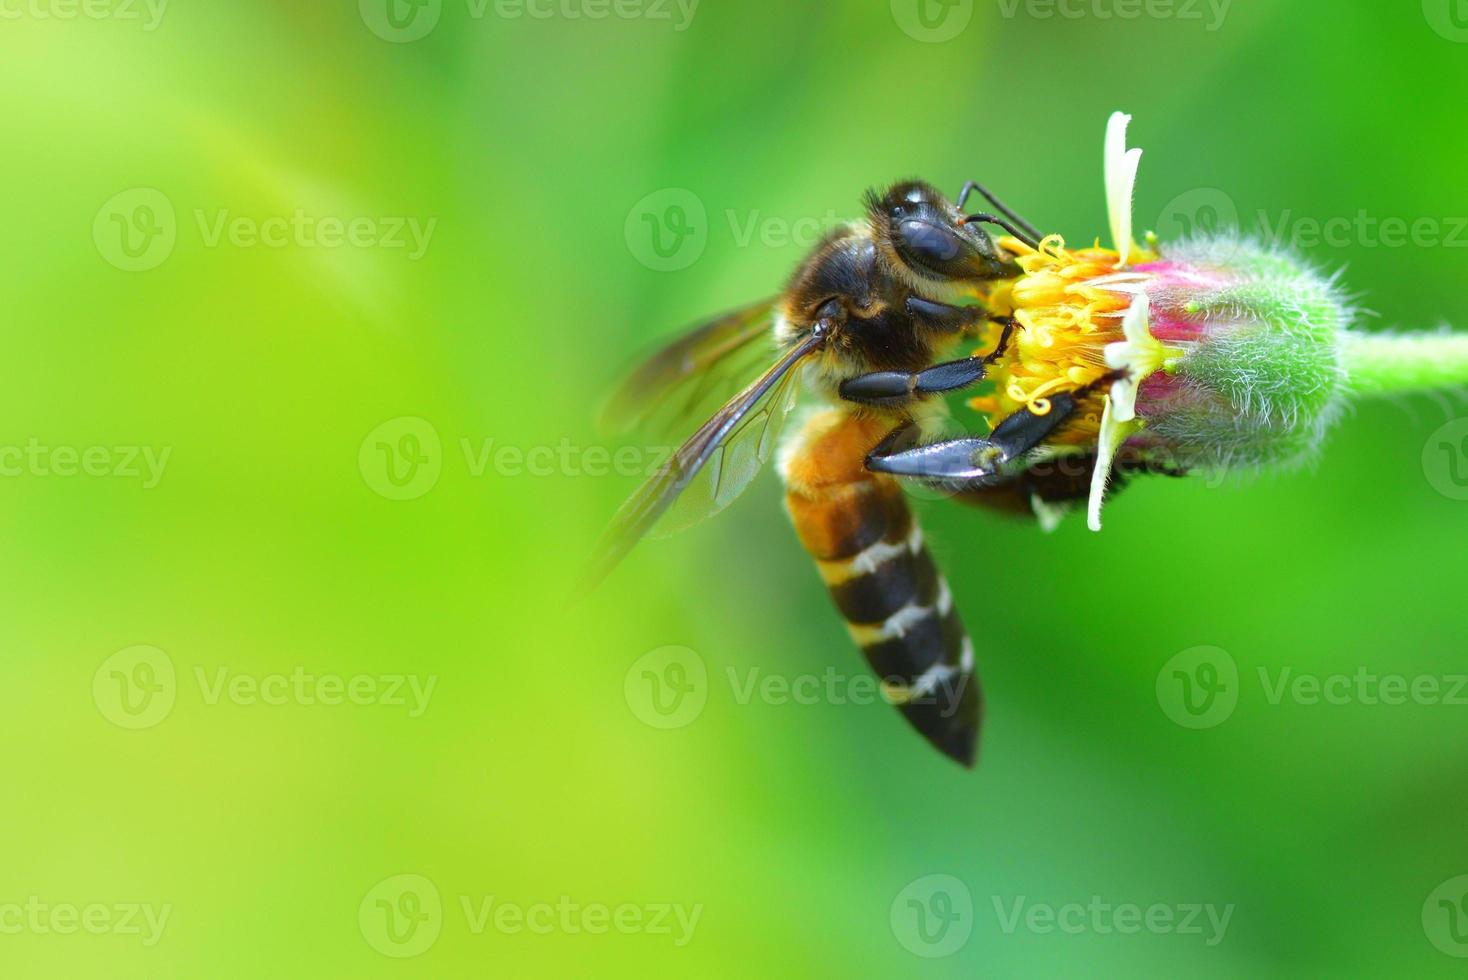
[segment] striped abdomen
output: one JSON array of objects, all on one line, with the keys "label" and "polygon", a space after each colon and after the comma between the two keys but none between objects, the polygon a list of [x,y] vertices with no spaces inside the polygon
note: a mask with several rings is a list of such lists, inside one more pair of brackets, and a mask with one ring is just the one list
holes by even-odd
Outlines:
[{"label": "striped abdomen", "polygon": [[974,763],[982,697],[973,670],[973,648],[956,611],[949,588],[935,565],[895,479],[865,470],[864,457],[891,426],[835,408],[814,417],[786,448],[781,467],[787,486],[786,504],[803,545],[816,560],[821,575],[852,636],[879,677],[886,696],[924,737],[946,754],[967,766]]}]

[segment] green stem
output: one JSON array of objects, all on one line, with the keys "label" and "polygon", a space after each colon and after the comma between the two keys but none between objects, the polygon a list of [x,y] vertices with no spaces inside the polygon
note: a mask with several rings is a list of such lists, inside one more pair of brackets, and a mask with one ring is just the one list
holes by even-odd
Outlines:
[{"label": "green stem", "polygon": [[1468,334],[1436,333],[1374,334],[1349,333],[1342,336],[1342,356],[1351,389],[1363,396],[1430,391],[1447,388],[1468,387]]}]

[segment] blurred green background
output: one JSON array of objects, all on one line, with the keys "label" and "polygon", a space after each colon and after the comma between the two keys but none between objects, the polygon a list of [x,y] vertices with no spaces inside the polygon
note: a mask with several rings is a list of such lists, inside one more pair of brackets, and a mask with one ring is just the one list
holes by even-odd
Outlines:
[{"label": "blurred green background", "polygon": [[[856,212],[864,187],[915,174],[952,189],[974,176],[1073,242],[1106,232],[1099,157],[1106,114],[1124,107],[1143,156],[1136,209],[1140,228],[1259,214],[1359,292],[1373,329],[1466,321],[1462,95],[1468,68],[1468,12],[1448,5],[994,0],[846,3],[452,0],[224,4],[19,0],[0,11],[7,315],[0,406],[5,804],[0,810],[0,973],[7,977],[892,976],[1450,976],[1468,949],[1455,909],[1468,865],[1468,703],[1321,704],[1269,694],[1280,675],[1398,674],[1442,683],[1468,668],[1464,621],[1468,501],[1439,427],[1463,414],[1461,402],[1420,399],[1361,406],[1312,470],[1237,483],[1143,480],[1112,504],[1101,536],[1074,518],[1054,534],[940,502],[920,503],[925,528],[975,636],[990,707],[980,767],[965,773],[930,749],[886,705],[742,693],[751,679],[793,684],[834,671],[839,692],[863,671],[766,477],[715,522],[645,546],[584,605],[565,601],[592,539],[652,457],[646,446],[606,443],[592,425],[597,401],[638,353],[692,319],[775,291],[819,229]],[[1207,728],[1177,724],[1172,658],[1238,670]],[[691,699],[669,719],[647,700],[670,658],[690,669]],[[1365,232],[1356,217],[1426,222],[1407,244]],[[1072,904],[1163,908],[1144,925]],[[1191,905],[1230,916],[1220,937],[1203,914],[1183,930]],[[1316,242],[1311,221],[1352,225]]]}]

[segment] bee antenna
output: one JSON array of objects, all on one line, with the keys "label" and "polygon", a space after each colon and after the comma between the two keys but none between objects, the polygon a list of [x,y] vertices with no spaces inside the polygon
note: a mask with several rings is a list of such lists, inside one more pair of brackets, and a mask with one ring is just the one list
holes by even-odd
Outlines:
[{"label": "bee antenna", "polygon": [[971,223],[981,223],[994,225],[1002,228],[1015,238],[1023,242],[1030,247],[1038,251],[1039,243],[1034,238],[1018,228],[1012,223],[999,216],[987,213],[978,213],[961,217],[958,222],[961,227]]}]

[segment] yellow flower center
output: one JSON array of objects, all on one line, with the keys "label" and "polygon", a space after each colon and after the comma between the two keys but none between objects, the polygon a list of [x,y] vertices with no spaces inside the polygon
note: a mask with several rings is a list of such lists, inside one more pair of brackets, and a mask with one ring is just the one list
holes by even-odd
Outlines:
[{"label": "yellow flower center", "polygon": [[[1122,320],[1132,300],[1131,294],[1094,281],[1122,272],[1118,252],[1100,246],[1074,251],[1067,250],[1059,235],[1045,237],[1037,251],[1014,238],[1001,238],[998,245],[1014,255],[1024,274],[1013,280],[996,284],[981,298],[995,316],[1013,316],[1018,323],[1005,354],[990,368],[989,377],[995,382],[995,393],[971,399],[970,406],[987,416],[991,427],[1023,406],[1040,415],[1049,413],[1053,396],[1091,386],[1112,372],[1105,361],[1105,345],[1123,340]],[[1102,392],[1099,385],[1078,407],[1073,423],[1055,441],[1073,444],[1094,444],[1098,435]],[[1134,248],[1133,261],[1148,261],[1153,257]]]}]

